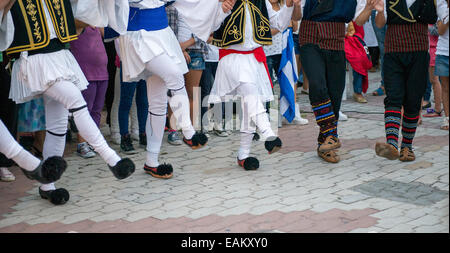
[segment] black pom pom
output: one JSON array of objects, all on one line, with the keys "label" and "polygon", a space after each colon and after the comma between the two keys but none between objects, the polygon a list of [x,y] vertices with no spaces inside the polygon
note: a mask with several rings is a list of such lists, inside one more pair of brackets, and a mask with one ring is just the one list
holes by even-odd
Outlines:
[{"label": "black pom pom", "polygon": [[249,158],[245,159],[244,165],[244,169],[247,170],[256,170],[258,169],[260,165],[259,164],[259,160],[257,158],[251,157],[247,157]]},{"label": "black pom pom", "polygon": [[132,174],[133,174],[135,170],[135,166],[133,162],[128,158],[125,158],[121,160],[115,165],[116,166],[110,167],[110,169],[116,178],[120,180],[128,177]]},{"label": "black pom pom", "polygon": [[50,182],[54,182],[60,179],[61,176],[65,171],[67,167],[67,162],[62,158],[63,157],[53,156],[44,161],[43,165],[42,166],[42,176]]},{"label": "black pom pom", "polygon": [[54,204],[55,205],[62,205],[66,203],[69,199],[70,197],[69,193],[66,189],[62,188],[58,189],[57,189],[51,192],[50,197],[50,202]]},{"label": "black pom pom", "polygon": [[266,140],[265,145],[266,150],[270,153],[273,153],[277,151],[282,147],[282,143],[280,138],[276,137],[274,137]]},{"label": "black pom pom", "polygon": [[158,174],[163,175],[168,175],[173,173],[173,168],[171,164],[163,164],[159,165],[157,170],[158,172]]}]

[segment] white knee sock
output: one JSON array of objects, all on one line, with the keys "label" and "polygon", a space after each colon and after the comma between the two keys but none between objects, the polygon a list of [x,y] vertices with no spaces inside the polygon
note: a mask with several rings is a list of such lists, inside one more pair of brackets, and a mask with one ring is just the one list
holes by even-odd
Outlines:
[{"label": "white knee sock", "polygon": [[94,149],[104,160],[107,164],[111,166],[115,166],[121,159],[114,150],[109,147],[106,141],[95,123],[91,117],[87,108],[84,108],[80,110],[73,113],[75,124],[76,124],[80,134]]},{"label": "white knee sock", "polygon": [[166,122],[166,115],[154,115],[149,112],[148,118],[146,124],[147,146],[147,154],[146,165],[151,167],[155,167],[159,166],[158,159],[164,135],[164,130]]},{"label": "white knee sock", "polygon": [[188,95],[186,89],[182,88],[183,89],[173,91],[173,90],[169,91],[173,95],[169,99],[169,103],[178,125],[182,130],[183,134],[186,139],[191,139],[194,134],[195,134],[195,130],[192,124],[190,117],[190,105]]},{"label": "white knee sock", "polygon": [[262,113],[255,115],[252,119],[260,131],[263,139],[268,139],[266,138],[271,137],[276,136],[271,127],[271,125],[268,118],[268,114],[264,112],[265,113]]},{"label": "white knee sock", "polygon": [[9,132],[8,130],[0,119],[0,153],[3,153],[7,158],[11,159],[17,163],[20,167],[28,171],[32,171],[36,169],[39,165],[41,161],[30,153],[28,151],[24,150],[22,146],[16,142]]},{"label": "white knee sock", "polygon": [[241,132],[240,148],[238,154],[238,158],[239,160],[243,160],[249,157],[251,151],[251,147],[254,135],[253,133],[247,133]]}]

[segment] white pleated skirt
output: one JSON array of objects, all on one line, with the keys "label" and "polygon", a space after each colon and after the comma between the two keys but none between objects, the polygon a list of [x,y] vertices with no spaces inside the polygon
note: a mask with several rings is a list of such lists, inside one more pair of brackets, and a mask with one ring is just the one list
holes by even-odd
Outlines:
[{"label": "white pleated skirt", "polygon": [[269,77],[264,64],[257,61],[253,54],[229,54],[221,59],[219,62],[214,82],[209,99],[209,103],[219,103],[227,100],[231,97],[238,95],[238,96],[246,94],[238,94],[237,89],[241,83],[251,83],[256,85],[258,89],[257,93],[262,101],[266,102],[274,100],[273,93]]},{"label": "white pleated skirt", "polygon": [[29,56],[27,52],[22,52],[20,58],[15,61],[13,65],[11,77],[11,87],[9,97],[11,99],[17,103],[24,103],[38,97],[50,87],[57,82],[63,80],[71,82],[81,90],[87,89],[88,83],[78,63],[70,51],[65,49],[56,52],[45,54],[38,54]]},{"label": "white pleated skirt", "polygon": [[178,40],[170,27],[156,31],[146,31],[144,30],[127,32],[126,34],[119,37],[120,51],[120,55],[122,63],[123,76],[124,82],[135,82],[142,79],[146,80],[151,74],[146,69],[145,65],[155,57],[165,53],[173,60],[176,66],[180,69],[183,74],[188,72],[188,68]]}]

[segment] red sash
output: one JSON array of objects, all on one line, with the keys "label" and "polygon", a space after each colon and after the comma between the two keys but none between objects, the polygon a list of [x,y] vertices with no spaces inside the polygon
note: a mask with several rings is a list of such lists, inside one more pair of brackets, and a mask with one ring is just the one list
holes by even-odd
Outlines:
[{"label": "red sash", "polygon": [[252,51],[241,51],[229,49],[219,49],[219,59],[221,59],[226,56],[230,54],[253,54],[255,58],[258,62],[263,63],[266,69],[272,88],[273,88],[273,84],[271,79],[267,63],[267,59],[264,51],[262,47],[258,47],[258,48]]}]

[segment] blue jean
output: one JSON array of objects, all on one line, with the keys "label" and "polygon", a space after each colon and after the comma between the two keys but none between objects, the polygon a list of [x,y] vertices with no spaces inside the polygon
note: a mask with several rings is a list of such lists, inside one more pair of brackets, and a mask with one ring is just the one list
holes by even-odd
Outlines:
[{"label": "blue jean", "polygon": [[362,86],[363,82],[363,80],[364,76],[353,70],[353,83],[354,93],[358,94],[362,94],[363,90]]},{"label": "blue jean", "polygon": [[371,19],[372,23],[375,33],[380,51],[380,59],[381,75],[382,79],[381,82],[381,86],[384,86],[384,72],[383,67],[385,51],[384,46],[386,30],[387,30],[387,26],[386,25],[382,28],[377,28],[375,21],[376,13],[375,9],[372,13]]},{"label": "blue jean", "polygon": [[136,92],[136,100],[137,112],[139,128],[139,133],[145,133],[146,124],[148,113],[148,107],[147,90],[146,81],[142,80],[138,82],[134,82],[128,83],[122,82],[122,71],[121,74],[121,89],[118,116],[120,132],[122,136],[129,134],[129,117],[130,111],[132,104],[134,95]]}]

